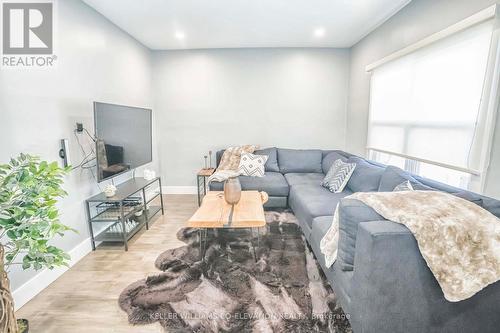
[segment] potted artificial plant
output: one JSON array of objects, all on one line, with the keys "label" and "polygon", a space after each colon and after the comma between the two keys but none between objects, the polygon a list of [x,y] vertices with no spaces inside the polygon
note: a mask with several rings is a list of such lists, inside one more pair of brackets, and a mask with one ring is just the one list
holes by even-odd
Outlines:
[{"label": "potted artificial plant", "polygon": [[16,321],[13,300],[10,290],[8,275],[8,268],[14,265],[19,265],[24,269],[33,268],[37,270],[44,268],[52,269],[57,266],[68,265],[69,255],[62,250],[48,243],[56,235],[62,235],[67,231],[72,229],[60,223],[56,206],[57,199],[67,194],[61,187],[64,175],[71,169],[67,168],[60,168],[56,162],[48,163],[30,155],[22,154],[15,158],[11,159],[9,164],[0,165],[0,332],[5,333],[27,332],[27,320]]}]

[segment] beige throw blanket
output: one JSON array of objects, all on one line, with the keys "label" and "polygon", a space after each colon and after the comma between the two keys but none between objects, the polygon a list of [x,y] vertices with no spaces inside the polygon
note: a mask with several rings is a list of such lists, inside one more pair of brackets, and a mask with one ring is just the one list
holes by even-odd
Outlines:
[{"label": "beige throw blanket", "polygon": [[239,176],[238,169],[242,153],[253,153],[258,147],[254,145],[246,145],[240,146],[230,147],[225,150],[221,158],[221,160],[216,171],[209,177],[207,182],[207,186],[213,181],[219,182],[223,182],[231,177],[235,177]]},{"label": "beige throw blanket", "polygon": [[212,181],[220,182],[223,182],[228,179],[233,177],[237,177],[239,176],[239,172],[231,170],[218,170],[212,174],[208,179],[207,183],[207,187]]},{"label": "beige throw blanket", "polygon": [[[490,284],[500,280],[500,220],[489,212],[475,204],[447,193],[432,191],[407,191],[403,192],[355,193],[348,198],[360,200],[371,207],[379,214],[388,220],[405,225],[412,233],[417,241],[419,249],[428,266],[437,280],[447,300],[453,302],[459,301],[469,298]],[[336,211],[332,225],[321,241],[321,250],[325,255],[327,266],[330,267],[336,260],[338,241],[338,212]]]},{"label": "beige throw blanket", "polygon": [[219,164],[217,170],[237,170],[239,166],[242,152],[248,153],[252,153],[258,148],[254,145],[244,145],[242,146],[230,147],[225,150],[222,156]]}]

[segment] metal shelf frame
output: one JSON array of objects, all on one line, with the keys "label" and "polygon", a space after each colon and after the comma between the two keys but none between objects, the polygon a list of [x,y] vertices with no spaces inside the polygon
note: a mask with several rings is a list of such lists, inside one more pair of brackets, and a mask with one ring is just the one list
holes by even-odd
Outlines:
[{"label": "metal shelf frame", "polygon": [[[107,197],[102,193],[94,196],[86,200],[85,204],[88,224],[91,237],[92,250],[96,250],[96,242],[123,242],[125,251],[128,251],[128,241],[140,230],[145,226],[147,231],[149,228],[149,223],[156,214],[160,212],[164,215],[164,208],[162,192],[161,179],[159,177],[149,180],[142,178],[133,178],[117,186],[117,193],[112,197]],[[146,195],[146,189],[156,185],[160,188],[149,199]],[[94,224],[111,223],[96,234]],[[160,205],[154,205],[153,201],[159,197]],[[136,216],[135,213],[142,211],[141,216]]]}]

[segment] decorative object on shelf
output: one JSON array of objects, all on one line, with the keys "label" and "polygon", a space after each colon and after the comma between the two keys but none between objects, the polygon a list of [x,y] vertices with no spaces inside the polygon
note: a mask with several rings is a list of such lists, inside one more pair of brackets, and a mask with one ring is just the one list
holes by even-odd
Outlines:
[{"label": "decorative object on shelf", "polygon": [[238,177],[231,177],[224,182],[224,195],[225,201],[229,204],[234,205],[238,203],[241,197],[241,185]]},{"label": "decorative object on shelf", "polygon": [[148,180],[148,181],[153,179],[156,178],[156,174],[154,170],[146,169],[144,171],[144,179]]},{"label": "decorative object on shelf", "polygon": [[209,167],[211,170],[212,166],[212,152],[210,149],[209,154]]},{"label": "decorative object on shelf", "polygon": [[105,196],[109,198],[109,197],[113,197],[116,193],[117,189],[114,185],[110,184],[106,185],[103,192],[104,192]]},{"label": "decorative object on shelf", "polygon": [[15,264],[19,265],[24,269],[33,269],[38,270],[45,268],[52,269],[59,266],[67,266],[70,258],[64,251],[50,244],[50,240],[57,235],[63,236],[66,231],[76,231],[59,222],[59,213],[57,207],[57,199],[67,195],[62,186],[64,177],[71,169],[70,167],[60,168],[57,162],[49,163],[41,160],[37,157],[21,153],[19,157],[11,159],[9,164],[0,165],[0,232],[5,235],[0,242],[0,332],[5,333],[27,332],[28,323],[25,319],[17,321],[15,317],[13,299],[10,290],[10,283],[7,275],[9,267]]},{"label": "decorative object on shelf", "polygon": [[208,156],[206,155],[204,155],[204,169],[208,169],[208,165],[207,160]]}]

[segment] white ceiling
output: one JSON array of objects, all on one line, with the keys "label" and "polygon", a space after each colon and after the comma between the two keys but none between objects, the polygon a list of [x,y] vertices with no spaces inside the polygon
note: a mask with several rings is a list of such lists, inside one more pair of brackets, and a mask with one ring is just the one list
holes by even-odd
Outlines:
[{"label": "white ceiling", "polygon": [[412,0],[82,0],[149,48],[154,50],[175,49],[266,47],[350,47],[409,3]]}]

